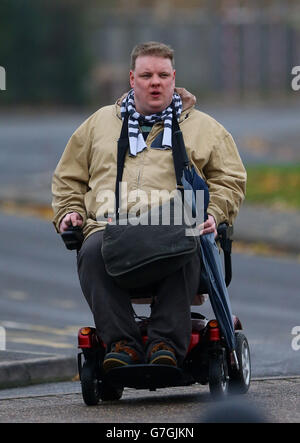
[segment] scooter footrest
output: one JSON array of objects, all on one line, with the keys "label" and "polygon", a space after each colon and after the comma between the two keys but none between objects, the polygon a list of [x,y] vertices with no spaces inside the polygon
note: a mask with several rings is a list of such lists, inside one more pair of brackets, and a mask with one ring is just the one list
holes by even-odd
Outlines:
[{"label": "scooter footrest", "polygon": [[176,386],[181,386],[186,384],[184,375],[182,369],[168,365],[160,365],[140,364],[138,365],[132,365],[116,368],[113,369],[106,374],[105,381],[114,386],[127,387],[139,389],[152,389]]}]

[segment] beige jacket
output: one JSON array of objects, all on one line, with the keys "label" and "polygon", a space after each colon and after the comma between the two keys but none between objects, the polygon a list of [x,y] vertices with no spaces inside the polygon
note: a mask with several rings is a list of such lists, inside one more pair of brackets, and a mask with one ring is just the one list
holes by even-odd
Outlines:
[{"label": "beige jacket", "polygon": [[[75,211],[82,215],[84,223],[84,233],[85,237],[98,230],[104,229],[106,221],[101,221],[98,215],[102,211],[104,202],[109,202],[106,192],[111,193],[115,191],[117,156],[117,144],[122,125],[120,113],[120,99],[115,105],[105,106],[94,113],[72,135],[54,172],[52,185],[54,218],[53,222],[58,233],[61,220],[67,213]],[[232,137],[218,122],[206,114],[195,109],[196,98],[184,89],[176,88],[183,100],[183,111],[180,118],[180,127],[183,133],[187,153],[198,172],[207,182],[210,193],[209,214],[213,215],[217,223],[225,221],[232,225],[245,195],[246,172]],[[176,188],[175,172],[171,150],[150,149],[151,144],[163,127],[162,123],[155,123],[147,139],[147,148],[135,157],[126,156],[122,182],[127,182],[127,195],[134,196],[138,199],[141,194],[150,196],[151,190],[166,190],[170,192]],[[128,205],[128,210],[137,202],[133,200]]]}]

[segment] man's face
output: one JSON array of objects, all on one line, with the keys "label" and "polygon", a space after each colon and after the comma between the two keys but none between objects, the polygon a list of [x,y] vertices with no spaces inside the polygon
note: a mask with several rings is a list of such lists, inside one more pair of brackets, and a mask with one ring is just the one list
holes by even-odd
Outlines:
[{"label": "man's face", "polygon": [[136,60],[134,71],[130,71],[130,86],[134,89],[135,97],[135,106],[137,111],[143,115],[149,115],[163,111],[171,103],[175,86],[175,70],[174,70],[170,59],[157,56],[139,56]]}]

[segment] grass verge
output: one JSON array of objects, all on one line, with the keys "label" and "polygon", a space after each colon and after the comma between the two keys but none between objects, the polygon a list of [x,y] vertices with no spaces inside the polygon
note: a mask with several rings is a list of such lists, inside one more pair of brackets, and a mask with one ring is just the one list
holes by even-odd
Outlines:
[{"label": "grass verge", "polygon": [[253,204],[262,204],[266,207],[274,207],[286,209],[287,208],[300,210],[300,163],[292,165],[291,164],[281,165],[260,165],[250,166],[246,167],[248,176],[247,181],[247,186],[246,203]]}]

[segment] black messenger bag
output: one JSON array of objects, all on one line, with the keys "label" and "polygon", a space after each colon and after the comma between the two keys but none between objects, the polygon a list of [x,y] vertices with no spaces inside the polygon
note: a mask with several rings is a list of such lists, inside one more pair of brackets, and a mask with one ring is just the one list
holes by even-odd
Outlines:
[{"label": "black messenger bag", "polygon": [[[107,223],[103,234],[102,253],[107,273],[114,278],[119,286],[129,289],[136,289],[144,287],[156,282],[177,271],[192,259],[199,251],[198,244],[199,238],[199,232],[196,227],[186,223],[185,210],[181,193],[182,186],[181,182],[182,172],[188,161],[185,150],[182,153],[183,139],[177,120],[173,115],[175,130],[173,126],[173,156],[177,182],[178,196],[140,215],[138,220],[131,218],[125,220],[119,214],[119,184],[122,178],[126,152],[129,146],[128,133],[128,117],[124,118],[121,135],[118,144],[117,176],[115,193],[116,197],[116,215],[112,223]],[[169,210],[169,223],[165,224],[163,216]],[[152,224],[153,217],[160,223]],[[193,235],[193,228],[198,234]]]}]

